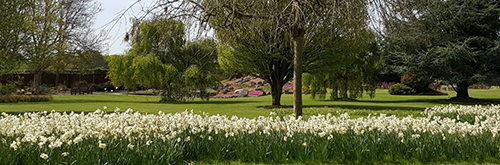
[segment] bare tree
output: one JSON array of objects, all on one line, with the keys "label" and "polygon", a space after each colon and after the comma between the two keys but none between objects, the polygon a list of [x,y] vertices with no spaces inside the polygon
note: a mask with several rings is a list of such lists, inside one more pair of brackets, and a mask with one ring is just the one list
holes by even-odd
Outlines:
[{"label": "bare tree", "polygon": [[40,85],[41,77],[41,73],[45,71],[52,63],[55,56],[71,54],[70,52],[79,51],[84,51],[92,49],[99,45],[101,40],[84,36],[91,34],[92,21],[98,12],[101,11],[100,4],[92,0],[34,0],[35,5],[31,6],[27,11],[28,17],[26,21],[27,30],[24,35],[29,39],[29,43],[23,47],[23,51],[24,55],[27,60],[29,68],[34,74],[33,85]]}]

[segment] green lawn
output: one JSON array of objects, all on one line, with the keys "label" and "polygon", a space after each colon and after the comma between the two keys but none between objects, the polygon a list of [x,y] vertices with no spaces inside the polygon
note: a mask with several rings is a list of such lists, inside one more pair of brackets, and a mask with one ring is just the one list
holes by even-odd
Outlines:
[{"label": "green lawn", "polygon": [[[247,117],[251,118],[263,115],[268,115],[271,110],[281,114],[293,113],[291,108],[281,109],[265,109],[261,106],[271,105],[271,96],[259,97],[253,97],[226,99],[212,99],[209,101],[193,100],[180,103],[159,103],[159,97],[149,96],[106,94],[99,95],[75,95],[53,96],[54,100],[50,102],[20,103],[4,103],[0,104],[0,112],[18,113],[22,112],[39,111],[50,111],[54,109],[57,111],[73,111],[78,112],[87,111],[93,111],[107,106],[109,111],[113,111],[115,107],[119,107],[123,111],[130,107],[135,111],[150,113],[156,113],[160,111],[167,113],[181,112],[187,110],[193,110],[197,113],[206,112],[212,115],[218,114],[231,116],[236,115],[240,117]],[[448,103],[436,101],[456,95],[453,91],[447,96],[393,96],[388,94],[387,90],[377,90],[376,97],[372,99],[365,97],[357,101],[341,101],[315,100],[311,99],[309,95],[304,95],[304,116],[320,113],[325,113],[348,112],[354,117],[377,113],[394,114],[399,116],[414,115],[418,115],[424,108]],[[476,98],[492,100],[500,102],[500,90],[471,90],[470,95]],[[293,100],[292,95],[282,95],[282,105],[292,105]]]},{"label": "green lawn", "polygon": [[[209,101],[194,100],[180,103],[174,103],[170,104],[158,103],[159,97],[151,96],[147,96],[108,94],[99,94],[97,95],[63,95],[53,96],[54,100],[50,102],[16,103],[4,103],[0,104],[0,112],[17,113],[36,111],[50,111],[54,109],[57,111],[63,111],[88,112],[108,106],[107,111],[112,111],[118,106],[123,112],[128,108],[132,108],[136,111],[148,113],[156,113],[161,110],[166,113],[175,113],[193,109],[196,113],[207,112],[212,115],[217,114],[252,118],[261,115],[267,116],[272,110],[280,115],[289,114],[292,112],[292,108],[278,109],[266,109],[261,107],[271,104],[271,96],[227,99],[212,99]],[[356,101],[338,101],[316,100],[311,99],[308,95],[304,95],[304,113],[306,117],[318,113],[340,113],[347,112],[353,117],[358,117],[365,116],[369,114],[394,114],[400,116],[412,115],[417,116],[427,107],[431,107],[437,105],[448,104],[442,100],[455,95],[455,92],[450,92],[449,96],[393,96],[388,94],[387,90],[377,90],[377,94],[375,98],[371,99],[367,97]],[[473,97],[494,102],[500,103],[500,90],[471,90],[469,94]],[[227,162],[222,161],[214,157],[214,161],[201,159],[186,163],[200,164],[257,165],[250,160],[227,160]],[[444,162],[437,161],[428,163],[437,165],[452,164],[483,164],[484,159],[486,160],[485,164],[492,164],[499,161],[495,159],[482,158],[477,162],[471,159],[472,162],[462,161],[455,162],[453,158],[446,158]],[[129,142],[125,142],[121,145],[110,145],[106,150],[110,153],[114,152],[119,153],[124,153],[124,149]],[[427,162],[423,163],[419,163],[416,156],[414,160],[389,160],[387,164],[394,162],[405,164],[428,164]],[[38,155],[43,152],[34,148],[35,154],[29,149],[21,153],[27,155],[36,160],[41,160]],[[221,141],[213,143],[221,148],[228,144],[236,145],[241,143],[241,141],[230,141]],[[181,152],[190,152],[195,153],[207,142],[203,142],[198,146],[194,145]],[[292,95],[283,95],[282,102],[283,105],[292,105]],[[88,150],[78,151],[79,147],[68,152],[76,155],[80,152],[99,153],[97,152],[89,152]],[[103,151],[96,146],[97,141],[92,141],[89,146],[97,151]],[[10,141],[4,147],[3,154],[7,151],[14,152],[8,145]],[[306,164],[315,164],[319,162],[306,162],[296,162],[297,165]],[[264,138],[261,142],[270,141],[281,141],[281,135],[278,139],[270,140]],[[434,144],[443,144],[444,139],[426,146],[434,146]],[[334,142],[331,144],[340,144],[345,143],[347,147],[351,141],[345,142]],[[379,163],[385,163],[382,157]],[[161,149],[168,145],[161,144]],[[482,144],[485,142],[480,140],[478,144]],[[283,142],[272,144],[277,146]],[[303,142],[299,142],[295,146],[299,146]],[[27,156],[17,155],[19,157],[25,158]],[[58,150],[55,155],[61,155],[57,152],[64,150]],[[359,141],[352,144],[361,144]],[[242,145],[244,148],[251,145]],[[317,143],[320,140],[312,140]],[[410,151],[417,151],[415,148]],[[396,138],[396,133],[392,136]],[[484,145],[487,146],[496,146],[494,145]],[[271,139],[275,136],[269,136]],[[247,142],[252,140],[243,140]],[[205,146],[214,146],[211,144]],[[452,160],[447,163],[446,160]],[[221,133],[220,137],[224,137]],[[345,135],[349,137],[353,135]],[[217,138],[223,140],[225,138]]]}]

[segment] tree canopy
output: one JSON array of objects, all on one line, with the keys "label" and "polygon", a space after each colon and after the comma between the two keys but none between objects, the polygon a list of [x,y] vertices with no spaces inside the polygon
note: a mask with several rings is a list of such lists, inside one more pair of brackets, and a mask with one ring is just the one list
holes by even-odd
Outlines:
[{"label": "tree canopy", "polygon": [[[221,66],[226,72],[233,73],[241,73],[259,76],[268,82],[271,86],[272,104],[274,106],[281,106],[282,87],[293,78],[293,58],[292,43],[290,39],[284,31],[274,31],[274,28],[263,25],[257,21],[250,25],[255,28],[242,28],[234,31],[230,30],[217,30],[217,37],[219,40],[218,46],[219,54],[219,62]],[[259,28],[257,24],[262,25]]]},{"label": "tree canopy", "polygon": [[216,45],[214,41],[209,39],[186,42],[183,23],[179,21],[158,18],[150,21],[136,21],[131,31],[126,38],[130,40],[132,47],[126,56],[115,56],[110,59],[109,66],[110,67],[108,77],[117,85],[122,85],[129,90],[133,90],[138,86],[157,90],[162,97],[161,102],[172,102],[186,100],[184,99],[198,97],[208,100],[209,96],[207,90],[217,85],[217,81],[215,74],[218,70]]},{"label": "tree canopy", "polygon": [[26,65],[29,71],[34,74],[33,85],[40,85],[41,73],[47,71],[50,66],[54,72],[59,72],[67,66],[66,61],[67,57],[72,56],[78,56],[90,51],[95,51],[99,52],[101,50],[102,36],[95,35],[92,28],[93,19],[101,9],[100,4],[93,0],[70,1],[48,0],[28,0],[22,1],[10,0],[2,3],[1,11],[2,21],[0,29],[1,33],[0,39],[2,43],[0,50],[0,59],[10,59],[9,62],[1,65],[2,68],[14,69],[21,63]]},{"label": "tree canopy", "polygon": [[487,0],[460,0],[448,1],[444,0],[432,1],[423,1],[405,0],[394,4],[394,15],[387,20],[387,33],[385,51],[388,56],[388,64],[395,66],[395,70],[401,73],[416,73],[447,82],[453,86],[459,98],[469,98],[468,87],[476,83],[484,83],[491,84],[500,77],[500,63],[496,62],[500,59],[500,45],[499,41],[500,27],[500,2]]},{"label": "tree canopy", "polygon": [[378,42],[373,31],[367,29],[364,35],[359,35],[358,38],[346,36],[339,37],[331,46],[327,54],[322,54],[319,58],[321,59],[312,64],[310,67],[314,68],[304,75],[304,87],[309,94],[314,98],[325,99],[329,92],[331,101],[339,99],[346,100],[354,100],[360,98],[365,92],[371,97],[375,97],[375,92],[377,80],[376,76],[382,68],[383,60],[380,54]]},{"label": "tree canopy", "polygon": [[23,37],[24,32],[26,31],[26,27],[24,25],[24,21],[27,17],[27,9],[34,5],[33,1],[19,0],[0,0],[0,18],[3,18],[0,22],[0,74],[9,73],[9,72],[18,68],[19,64],[23,59],[21,50],[28,41],[26,37]]}]

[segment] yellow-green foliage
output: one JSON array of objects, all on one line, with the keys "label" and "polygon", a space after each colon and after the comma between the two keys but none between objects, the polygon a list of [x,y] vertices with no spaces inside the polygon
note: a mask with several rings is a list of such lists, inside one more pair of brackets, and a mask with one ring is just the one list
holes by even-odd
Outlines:
[{"label": "yellow-green foliage", "polygon": [[429,79],[423,76],[417,74],[411,73],[409,74],[403,75],[401,78],[401,83],[413,89],[416,93],[420,93],[425,91],[428,90],[428,86],[431,82]]},{"label": "yellow-green foliage", "polygon": [[389,90],[388,90],[391,95],[412,95],[416,94],[416,91],[410,87],[404,84],[400,83],[396,84],[395,84],[389,87]]},{"label": "yellow-green foliage", "polygon": [[401,78],[401,83],[406,85],[409,86],[413,86],[417,84],[418,83],[417,80],[417,75],[412,73],[404,75]]}]

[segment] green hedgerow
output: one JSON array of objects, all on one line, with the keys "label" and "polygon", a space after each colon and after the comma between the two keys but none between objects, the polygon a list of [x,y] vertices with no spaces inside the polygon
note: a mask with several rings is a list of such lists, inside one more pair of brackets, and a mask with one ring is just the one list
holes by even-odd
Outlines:
[{"label": "green hedgerow", "polygon": [[49,95],[3,95],[5,96],[0,96],[0,103],[4,103],[21,102],[40,102],[49,101],[53,100],[53,97]]}]

